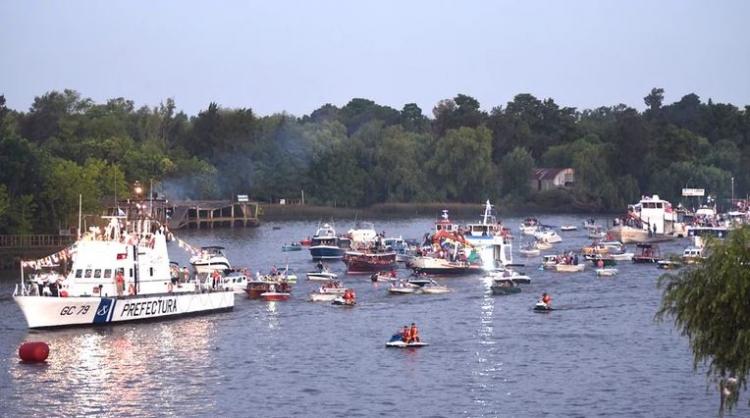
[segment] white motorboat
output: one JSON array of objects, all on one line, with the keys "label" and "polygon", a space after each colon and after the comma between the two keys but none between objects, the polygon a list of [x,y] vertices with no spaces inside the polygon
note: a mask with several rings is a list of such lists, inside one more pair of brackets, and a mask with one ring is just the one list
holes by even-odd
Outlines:
[{"label": "white motorboat", "polygon": [[341,295],[330,293],[326,293],[312,292],[309,297],[310,301],[315,302],[331,302]]},{"label": "white motorboat", "polygon": [[438,284],[435,280],[430,280],[430,282],[420,287],[420,292],[426,294],[442,294],[449,293],[450,289],[447,286]]},{"label": "white motorboat", "polygon": [[577,226],[573,225],[562,225],[560,228],[560,230],[566,232],[577,231]]},{"label": "white motorboat", "polygon": [[534,235],[538,230],[540,224],[537,218],[533,217],[530,217],[525,219],[519,228],[521,232],[525,235]]},{"label": "white motorboat", "polygon": [[161,228],[152,234],[151,221],[147,219],[130,219],[127,224],[131,228],[124,233],[126,217],[103,217],[110,220],[104,234],[88,232],[74,245],[73,250],[66,249],[72,256],[72,269],[65,279],[59,284],[57,294],[52,296],[34,295],[22,276],[21,286],[16,286],[13,297],[20,308],[30,328],[44,328],[81,325],[98,325],[159,318],[167,319],[185,315],[230,310],[234,308],[234,291],[219,289],[203,293],[195,282],[178,281],[175,285],[171,279],[166,237]]},{"label": "white motorboat", "polygon": [[537,240],[534,245],[539,250],[546,250],[552,248],[552,244],[548,242],[539,240]]},{"label": "white motorboat", "polygon": [[416,292],[416,290],[420,288],[420,286],[403,281],[398,282],[394,283],[388,288],[388,292],[392,294],[412,294]]},{"label": "white motorboat", "polygon": [[374,245],[379,238],[378,234],[374,227],[374,224],[370,222],[359,221],[355,223],[355,227],[346,232],[351,240],[351,247],[357,249],[367,249]]},{"label": "white motorboat", "polygon": [[306,275],[309,281],[328,281],[337,279],[338,275],[327,270],[317,272],[308,272]]},{"label": "white motorboat", "polygon": [[240,272],[232,272],[222,277],[221,281],[223,288],[232,290],[236,294],[245,294],[247,286],[248,281],[248,277],[244,274]]},{"label": "white motorboat", "polygon": [[567,264],[559,263],[554,266],[555,271],[560,272],[568,272],[566,273],[575,272],[580,272],[584,271],[586,265],[582,263],[578,264]]},{"label": "white motorboat", "polygon": [[500,270],[492,271],[488,272],[485,276],[486,279],[495,282],[499,280],[511,280],[515,284],[531,284],[531,278],[527,275],[522,274],[510,269],[506,268]]},{"label": "white motorboat", "polygon": [[531,247],[527,247],[519,249],[520,256],[521,255],[525,257],[535,257],[540,255],[540,250],[539,248]]},{"label": "white motorboat", "polygon": [[632,259],[634,255],[634,253],[630,252],[627,252],[623,253],[610,253],[608,256],[614,260],[619,261],[632,261]]},{"label": "white motorboat", "polygon": [[600,268],[595,270],[598,277],[599,276],[615,276],[618,272],[619,271],[615,268]]},{"label": "white motorboat", "polygon": [[488,199],[485,204],[485,210],[479,222],[467,224],[462,238],[472,247],[472,251],[476,253],[481,260],[481,265],[484,270],[490,270],[497,267],[513,263],[511,238],[508,232],[497,219],[492,206]]},{"label": "white motorboat", "polygon": [[541,242],[545,242],[549,244],[553,244],[561,242],[562,238],[552,228],[546,228],[541,230],[534,233],[536,239]]},{"label": "white motorboat", "polygon": [[230,263],[227,258],[224,251],[224,247],[218,246],[206,246],[200,248],[200,253],[190,258],[189,261],[198,274],[207,274],[217,270],[222,271],[227,270],[232,268]]}]

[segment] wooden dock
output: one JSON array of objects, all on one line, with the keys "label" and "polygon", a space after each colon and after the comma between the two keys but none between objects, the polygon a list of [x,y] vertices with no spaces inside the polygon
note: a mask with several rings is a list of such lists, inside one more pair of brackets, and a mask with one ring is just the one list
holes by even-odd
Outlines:
[{"label": "wooden dock", "polygon": [[76,237],[72,235],[30,234],[26,235],[0,235],[0,269],[18,269],[20,259],[34,259],[44,257],[59,251],[75,242]]},{"label": "wooden dock", "polygon": [[255,202],[210,201],[203,200],[199,201],[176,201],[171,203],[171,213],[167,224],[172,231],[183,228],[192,228],[237,227],[253,227],[259,225],[259,204]]}]

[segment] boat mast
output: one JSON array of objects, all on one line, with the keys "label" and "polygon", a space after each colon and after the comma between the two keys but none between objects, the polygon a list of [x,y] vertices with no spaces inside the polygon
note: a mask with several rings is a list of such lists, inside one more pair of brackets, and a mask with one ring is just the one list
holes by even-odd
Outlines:
[{"label": "boat mast", "polygon": [[81,238],[82,215],[82,194],[79,194],[79,201],[78,222],[77,237],[79,241]]}]

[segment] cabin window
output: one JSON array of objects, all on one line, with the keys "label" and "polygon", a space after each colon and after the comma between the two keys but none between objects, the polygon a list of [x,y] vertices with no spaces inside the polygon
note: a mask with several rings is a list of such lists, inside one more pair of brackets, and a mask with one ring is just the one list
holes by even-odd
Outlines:
[{"label": "cabin window", "polygon": [[86,269],[84,274],[84,278],[91,278],[92,276],[92,269]]},{"label": "cabin window", "polygon": [[437,225],[436,228],[437,231],[439,231],[443,228],[442,227],[441,225]]},{"label": "cabin window", "polygon": [[100,269],[95,269],[94,272],[94,278],[99,279],[101,278],[101,274],[102,270]]},{"label": "cabin window", "polygon": [[154,270],[153,267],[150,267],[149,270],[149,274],[152,278],[154,274]]},{"label": "cabin window", "polygon": [[663,208],[663,204],[661,203],[656,203],[656,208],[661,209]]},{"label": "cabin window", "polygon": [[76,272],[75,277],[77,278],[81,278],[83,273],[83,270],[81,269],[77,269]]},{"label": "cabin window", "polygon": [[132,279],[133,275],[133,269],[131,269],[133,268],[129,269],[129,277],[131,277]]},{"label": "cabin window", "polygon": [[112,274],[112,269],[105,269],[104,272],[104,278],[111,278]]}]

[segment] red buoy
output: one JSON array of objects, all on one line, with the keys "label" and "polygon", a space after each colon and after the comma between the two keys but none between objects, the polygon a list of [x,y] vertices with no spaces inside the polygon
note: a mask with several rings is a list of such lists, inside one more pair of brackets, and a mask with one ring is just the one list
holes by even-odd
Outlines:
[{"label": "red buoy", "polygon": [[44,342],[26,342],[21,345],[18,352],[20,359],[24,362],[35,363],[47,361],[46,360],[49,354],[49,346]]}]

